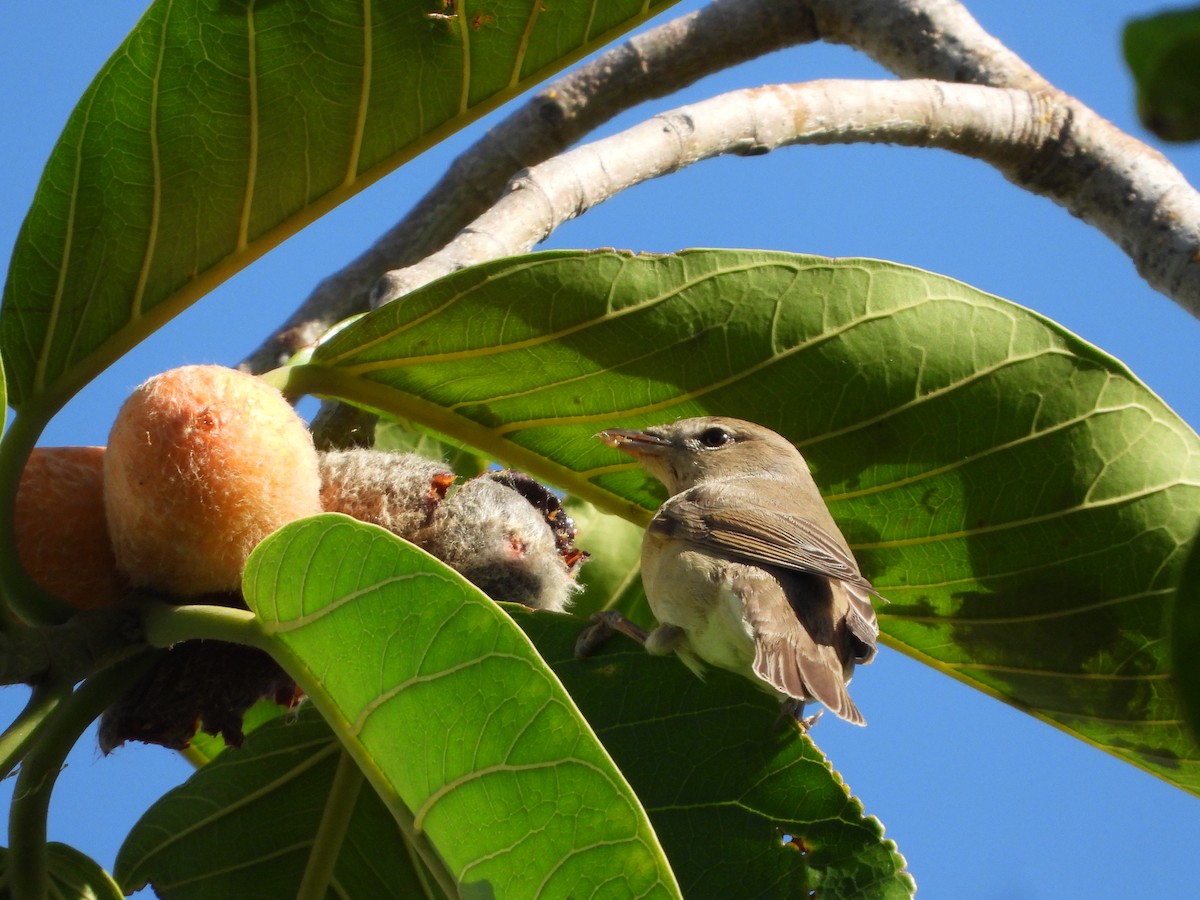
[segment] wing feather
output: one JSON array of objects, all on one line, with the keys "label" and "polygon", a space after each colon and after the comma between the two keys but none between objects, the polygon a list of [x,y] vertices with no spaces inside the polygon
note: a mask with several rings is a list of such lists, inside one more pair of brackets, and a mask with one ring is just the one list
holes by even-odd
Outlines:
[{"label": "wing feather", "polygon": [[786,568],[837,579],[879,596],[869,581],[861,575],[854,557],[839,534],[835,535],[812,519],[811,514],[771,508],[765,505],[731,504],[703,485],[678,495],[667,502],[658,513],[658,526],[672,534],[730,557],[750,564]]}]

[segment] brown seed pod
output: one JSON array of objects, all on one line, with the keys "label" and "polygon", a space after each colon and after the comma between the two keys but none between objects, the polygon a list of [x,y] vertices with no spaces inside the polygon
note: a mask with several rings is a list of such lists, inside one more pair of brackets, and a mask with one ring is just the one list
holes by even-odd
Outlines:
[{"label": "brown seed pod", "polygon": [[572,594],[582,589],[572,577],[583,556],[576,557],[570,564],[560,553],[555,532],[544,511],[511,486],[493,477],[491,473],[472,479],[437,507],[428,527],[421,532],[416,543],[455,569],[494,599],[519,602],[533,608],[562,611],[569,605]]},{"label": "brown seed pod", "polygon": [[108,523],[118,568],[134,584],[182,597],[237,589],[247,556],[264,537],[293,520],[321,512],[320,481],[315,447],[304,423],[276,389],[251,375],[220,366],[186,366],[155,376],[136,389],[122,407],[111,432],[104,464],[104,489]]},{"label": "brown seed pod", "polygon": [[588,554],[575,546],[578,529],[559,497],[548,487],[527,474],[512,470],[487,473],[487,477],[516,491],[541,513],[552,531],[559,554],[571,574],[587,559]]},{"label": "brown seed pod", "polygon": [[244,714],[261,698],[271,699],[285,708],[293,706],[299,696],[295,684],[268,654],[255,648],[219,641],[185,641],[164,650],[152,668],[101,716],[98,738],[101,751],[107,754],[129,740],[164,746],[178,751],[187,748],[198,729],[210,735],[220,735],[229,746],[242,746]]},{"label": "brown seed pod", "polygon": [[33,449],[19,482],[14,511],[14,535],[17,554],[26,572],[41,588],[83,611],[117,604],[125,594],[125,581],[118,571],[107,529],[103,493],[103,447],[55,447]]},{"label": "brown seed pod", "polygon": [[320,465],[322,481],[321,500],[325,511],[343,513],[363,521],[379,525],[410,541],[428,524],[435,508],[455,479],[454,473],[443,463],[414,454],[360,449],[320,453]]}]

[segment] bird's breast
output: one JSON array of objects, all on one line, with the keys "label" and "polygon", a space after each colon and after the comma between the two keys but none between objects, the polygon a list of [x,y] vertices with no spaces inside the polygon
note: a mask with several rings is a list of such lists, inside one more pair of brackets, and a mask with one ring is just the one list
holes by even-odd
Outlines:
[{"label": "bird's breast", "polygon": [[649,605],[660,623],[674,625],[684,631],[692,652],[706,663],[744,674],[749,673],[755,654],[755,646],[752,631],[746,619],[740,596],[732,589],[732,582],[740,565],[702,552],[686,542],[669,538],[649,531],[643,544],[642,575]]}]

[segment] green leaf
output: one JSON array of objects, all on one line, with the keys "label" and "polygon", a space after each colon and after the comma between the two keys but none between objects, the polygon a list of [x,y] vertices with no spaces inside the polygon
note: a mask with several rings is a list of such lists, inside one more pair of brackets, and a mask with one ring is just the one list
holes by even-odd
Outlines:
[{"label": "green leaf", "polygon": [[582,897],[620,889],[634,896],[677,896],[674,879],[639,803],[559,683],[511,619],[461,577],[425,553],[378,528],[340,516],[328,515],[288,525],[262,543],[250,558],[244,577],[244,592],[281,661],[320,710],[419,851],[429,842],[437,855],[422,854],[427,865],[445,864],[441,885],[448,894],[494,891],[494,896]]},{"label": "green leaf", "polygon": [[1192,540],[1191,550],[1180,574],[1171,620],[1171,653],[1174,675],[1179,687],[1184,714],[1192,735],[1200,740],[1200,530]]},{"label": "green leaf", "polygon": [[[424,883],[388,809],[373,791],[361,788],[361,778],[347,785],[336,778],[342,756],[341,746],[321,717],[308,707],[297,716],[272,720],[248,736],[242,749],[226,751],[155,803],[134,826],[118,854],[115,875],[128,893],[152,883],[158,897],[191,898],[262,896],[293,897],[314,857],[332,852],[337,860],[331,879],[339,896],[368,898],[419,896]],[[344,840],[319,842],[322,823],[349,805]]]},{"label": "green leaf", "polygon": [[629,522],[603,513],[592,504],[568,496],[564,505],[578,527],[580,546],[591,555],[579,572],[578,579],[585,589],[573,602],[571,611],[581,617],[597,610],[614,608],[622,610],[627,617],[647,628],[654,624],[640,579],[640,559],[643,529]]},{"label": "green leaf", "polygon": [[612,252],[537,254],[463,270],[366,316],[317,351],[310,365],[287,372],[289,390],[333,394],[421,421],[617,514],[643,523],[663,497],[661,487],[630,461],[591,437],[605,426],[656,423],[705,412],[753,418],[791,438],[802,449],[866,573],[892,602],[879,611],[887,643],[1193,792],[1200,792],[1200,750],[1185,730],[1168,664],[1165,623],[1188,541],[1200,522],[1200,438],[1120,363],[1034,313],[950,279],[885,262],[750,251],[696,251],[657,257]]},{"label": "green leaf", "polygon": [[1192,141],[1200,138],[1200,8],[1165,12],[1129,22],[1124,33],[1124,54],[1137,86],[1138,113],[1144,126],[1161,139],[1173,141]]},{"label": "green leaf", "polygon": [[686,897],[804,897],[895,898],[912,896],[915,886],[893,841],[885,839],[880,821],[867,815],[820,751],[786,719],[781,719],[778,702],[743,678],[713,668],[701,682],[675,658],[653,657],[625,638],[615,638],[599,656],[577,661],[573,651],[580,624],[518,608],[511,611],[568,689],[644,803]]},{"label": "green leaf", "polygon": [[[47,845],[48,855],[49,892],[51,896],[87,898],[94,900],[123,900],[125,895],[104,868],[81,852],[65,844],[52,842]],[[9,850],[0,847],[0,894],[7,897]]]},{"label": "green leaf", "polygon": [[376,429],[374,448],[381,450],[415,453],[425,457],[446,462],[461,480],[467,480],[488,470],[489,461],[459,442],[454,442],[416,423],[389,421],[380,421]]},{"label": "green leaf", "polygon": [[[242,267],[356,192],[510,97],[671,4],[671,0],[561,0],[550,5],[537,0],[400,0],[372,5],[350,0],[297,0],[285,3],[208,0],[187,4],[157,0],[85,92],[53,151],[14,250],[0,318],[0,339],[15,408],[43,423],[70,395],[123,352]],[[455,11],[450,19],[429,18]]]},{"label": "green leaf", "polygon": [[[627,641],[616,639],[598,657],[578,662],[571,651],[581,623],[568,617],[533,613],[519,606],[505,606],[569,689],[643,801],[689,897],[742,896],[808,897],[812,889],[837,897],[908,897],[913,889],[903,861],[874,818],[867,817],[811,741],[779,721],[777,702],[742,679],[716,671],[703,683],[675,660],[654,658]],[[229,751],[158,801],[135,827],[118,857],[117,873],[127,891],[151,882],[162,897],[243,896],[267,884],[275,896],[294,896],[334,790],[339,742],[310,705],[293,721],[277,719],[250,736],[241,750]],[[374,792],[362,790],[341,847],[320,847],[320,853],[340,852],[334,877],[343,896],[416,896],[411,851]],[[286,834],[274,834],[277,823],[286,823]]]}]

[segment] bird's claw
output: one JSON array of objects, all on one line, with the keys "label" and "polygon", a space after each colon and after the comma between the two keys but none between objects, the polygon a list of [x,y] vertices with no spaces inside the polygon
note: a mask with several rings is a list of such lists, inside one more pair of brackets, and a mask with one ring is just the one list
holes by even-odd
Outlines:
[{"label": "bird's claw", "polygon": [[797,722],[802,732],[806,734],[812,729],[823,714],[824,710],[819,710],[811,716],[798,718]]},{"label": "bird's claw", "polygon": [[782,704],[778,721],[790,720],[795,722],[803,734],[807,734],[812,729],[823,714],[824,710],[820,709],[812,715],[805,717],[803,713],[807,702],[793,698],[789,698]]},{"label": "bird's claw", "polygon": [[575,658],[582,658],[592,655],[597,651],[617,632],[624,634],[645,645],[647,633],[616,610],[603,610],[592,614],[588,625],[580,632],[575,645]]}]

